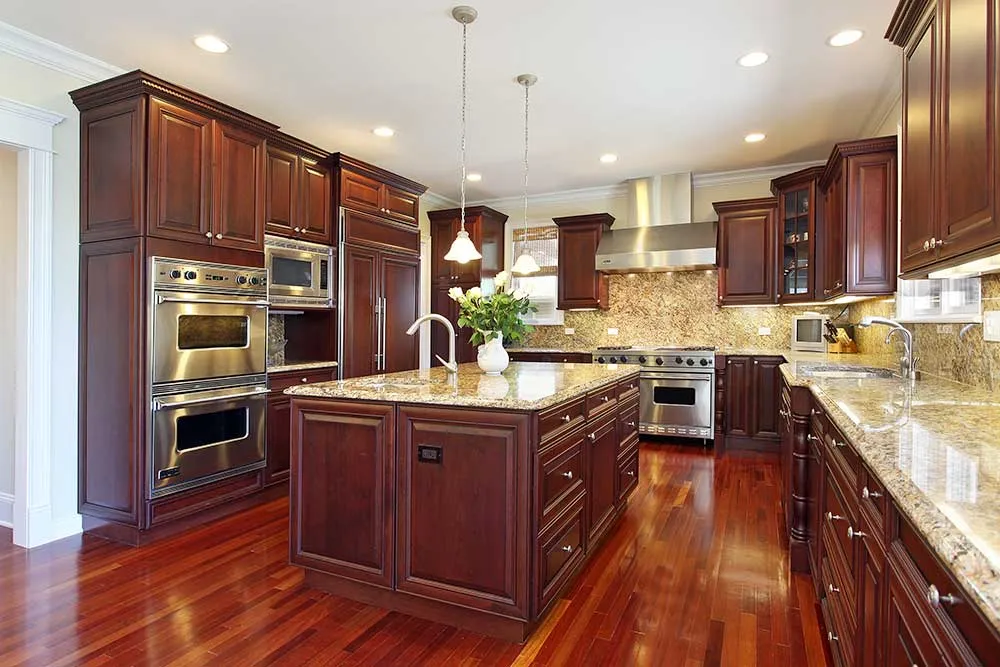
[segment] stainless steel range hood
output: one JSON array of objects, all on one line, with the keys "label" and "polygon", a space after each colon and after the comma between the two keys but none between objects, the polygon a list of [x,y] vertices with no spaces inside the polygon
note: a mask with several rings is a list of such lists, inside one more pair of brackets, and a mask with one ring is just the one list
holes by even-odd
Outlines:
[{"label": "stainless steel range hood", "polygon": [[679,173],[628,180],[629,214],[627,219],[617,221],[610,232],[604,234],[597,250],[596,269],[606,273],[657,272],[708,269],[716,268],[716,222],[692,223],[691,193],[692,189],[691,173]]}]

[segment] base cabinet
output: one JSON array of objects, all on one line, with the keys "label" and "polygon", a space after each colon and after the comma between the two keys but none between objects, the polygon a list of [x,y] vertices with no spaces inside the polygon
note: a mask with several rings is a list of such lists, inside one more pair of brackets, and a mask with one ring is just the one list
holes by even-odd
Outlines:
[{"label": "base cabinet", "polygon": [[722,442],[716,442],[717,455],[729,450],[745,450],[778,452],[781,437],[779,431],[779,410],[780,366],[784,361],[784,357],[735,355],[729,356],[717,355],[716,360],[719,371],[716,378],[716,401],[725,407],[720,413],[717,409],[716,419],[722,418]]},{"label": "base cabinet", "polygon": [[587,538],[588,545],[598,543],[609,527],[614,517],[617,503],[618,470],[617,459],[619,444],[614,416],[593,427],[587,435],[585,446],[589,450],[588,483],[588,520],[589,528]]}]

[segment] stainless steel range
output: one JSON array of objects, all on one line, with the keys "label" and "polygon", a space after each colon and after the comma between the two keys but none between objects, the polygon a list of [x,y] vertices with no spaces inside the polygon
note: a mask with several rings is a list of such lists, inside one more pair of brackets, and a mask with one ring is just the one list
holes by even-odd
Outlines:
[{"label": "stainless steel range", "polygon": [[658,346],[654,347],[600,347],[592,354],[596,364],[635,364],[640,366],[640,433],[711,439],[714,431],[715,367],[715,347],[685,346]]}]

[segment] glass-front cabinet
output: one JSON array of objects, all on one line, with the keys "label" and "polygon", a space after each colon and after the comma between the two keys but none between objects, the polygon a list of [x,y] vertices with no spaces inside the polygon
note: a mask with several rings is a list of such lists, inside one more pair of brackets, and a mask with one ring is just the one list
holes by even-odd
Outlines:
[{"label": "glass-front cabinet", "polygon": [[777,240],[778,246],[777,257],[778,261],[776,286],[779,303],[807,302],[816,300],[817,213],[821,208],[816,200],[819,195],[818,182],[823,172],[823,167],[813,167],[772,180],[771,188],[779,203]]}]

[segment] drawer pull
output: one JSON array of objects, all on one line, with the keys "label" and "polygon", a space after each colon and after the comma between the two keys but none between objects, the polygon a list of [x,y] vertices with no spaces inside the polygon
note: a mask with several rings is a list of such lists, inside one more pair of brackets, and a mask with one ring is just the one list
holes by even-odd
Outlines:
[{"label": "drawer pull", "polygon": [[596,440],[596,433],[590,433],[587,437],[591,442],[595,442]]},{"label": "drawer pull", "polygon": [[217,233],[215,236],[216,239],[222,239],[223,237],[224,236],[220,233]]},{"label": "drawer pull", "polygon": [[877,499],[882,497],[882,493],[875,491],[870,491],[866,485],[862,491],[862,498],[866,500],[873,499]]},{"label": "drawer pull", "polygon": [[631,470],[626,473],[629,477],[635,477],[635,471],[631,471]]},{"label": "drawer pull", "polygon": [[306,383],[308,382],[308,378],[307,377],[304,377],[300,379],[302,383]]},{"label": "drawer pull", "polygon": [[820,414],[818,410],[814,408],[810,410],[810,413],[811,415],[816,416]]},{"label": "drawer pull", "polygon": [[840,589],[835,586],[831,583],[830,585],[829,583],[828,589],[831,594],[834,593],[839,593]]},{"label": "drawer pull", "polygon": [[846,447],[846,444],[833,438],[834,439],[831,439],[833,446],[837,448],[842,448]]},{"label": "drawer pull", "polygon": [[862,531],[853,529],[850,525],[847,530],[847,535],[849,539],[859,538],[860,539],[867,537],[868,535]]},{"label": "drawer pull", "polygon": [[930,240],[925,240],[922,246],[924,251],[928,251],[930,249],[931,245]]},{"label": "drawer pull", "polygon": [[941,595],[936,586],[932,584],[928,588],[926,595],[927,600],[931,607],[937,609],[943,604],[951,606],[958,604],[962,601],[955,596],[949,594]]},{"label": "drawer pull", "polygon": [[562,477],[566,478],[567,479],[573,479],[573,472],[571,471],[567,471],[563,473],[562,472]]},{"label": "drawer pull", "polygon": [[570,545],[566,545],[562,547],[561,546],[561,550],[567,553],[571,553],[574,549],[574,547]]},{"label": "drawer pull", "polygon": [[628,422],[625,425],[631,428],[635,428],[636,424],[636,422],[632,421]]},{"label": "drawer pull", "polygon": [[821,439],[811,434],[807,434],[807,440],[811,442],[821,442]]},{"label": "drawer pull", "polygon": [[205,234],[206,238],[212,238],[213,235],[212,232],[208,232]]},{"label": "drawer pull", "polygon": [[828,640],[832,642],[833,641],[839,641],[839,637],[831,631],[828,631]]},{"label": "drawer pull", "polygon": [[827,511],[826,516],[827,520],[831,522],[836,521],[841,521],[845,520],[845,517],[838,515],[831,513],[833,512]]},{"label": "drawer pull", "polygon": [[787,418],[791,415],[790,414],[789,412],[783,409],[779,409],[779,415],[782,417]]},{"label": "drawer pull", "polygon": [[571,420],[571,416],[568,414],[562,416],[561,421],[564,423],[569,423]]},{"label": "drawer pull", "polygon": [[602,403],[606,403],[610,400],[608,396],[603,396],[599,399]]}]

